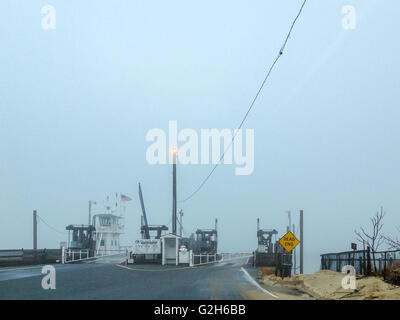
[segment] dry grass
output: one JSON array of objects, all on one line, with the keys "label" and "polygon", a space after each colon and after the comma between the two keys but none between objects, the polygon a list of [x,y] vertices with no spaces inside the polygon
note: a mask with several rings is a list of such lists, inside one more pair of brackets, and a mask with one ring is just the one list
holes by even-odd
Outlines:
[{"label": "dry grass", "polygon": [[275,272],[274,268],[270,268],[262,267],[259,270],[260,276],[269,275],[273,275]]},{"label": "dry grass", "polygon": [[[282,278],[271,275],[264,275],[262,282],[272,287],[295,287],[308,293],[316,299],[341,300],[400,300],[400,287],[386,282],[380,277],[371,276],[358,278],[356,284],[356,290],[346,289],[342,288],[342,280],[344,275],[342,273],[325,270],[321,270],[313,274],[296,274],[289,278]],[[393,273],[395,278],[397,273]]]},{"label": "dry grass", "polygon": [[395,264],[395,265],[386,268],[386,281],[390,282],[390,283],[399,285],[400,283],[400,264],[398,263]]}]

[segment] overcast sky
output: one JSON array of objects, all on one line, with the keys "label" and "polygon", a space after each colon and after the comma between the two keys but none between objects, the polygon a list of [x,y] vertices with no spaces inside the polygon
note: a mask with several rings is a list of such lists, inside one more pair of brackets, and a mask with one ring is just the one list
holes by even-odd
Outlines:
[{"label": "overcast sky", "polygon": [[[163,128],[167,133],[169,120],[178,120],[178,129],[236,128],[241,120],[282,43],[302,1],[287,0],[273,1],[99,1],[63,0],[29,1],[0,1],[0,138],[0,248],[32,248],[32,210],[36,209],[41,217],[55,229],[65,232],[65,226],[72,223],[87,223],[88,200],[98,200],[94,213],[104,212],[103,203],[108,194],[113,199],[118,191],[134,199],[126,205],[126,232],[122,238],[124,245],[139,237],[141,211],[137,193],[137,183],[141,181],[150,224],[167,224],[171,221],[172,195],[171,165],[149,165],[146,160],[146,150],[150,144],[144,137],[151,128]],[[396,33],[400,28],[400,3],[396,0],[375,1],[371,0],[309,0],[295,28],[283,55],[244,125],[255,132],[255,167],[252,175],[235,176],[235,165],[221,165],[200,192],[188,202],[178,204],[184,211],[184,228],[188,235],[196,229],[213,227],[215,217],[219,219],[219,251],[240,252],[252,251],[257,247],[256,218],[261,218],[261,228],[276,228],[282,236],[288,223],[284,210],[292,210],[292,221],[298,225],[298,210],[304,209],[306,272],[319,269],[319,254],[348,250],[354,240],[354,229],[361,225],[369,226],[368,219],[383,205],[386,212],[384,233],[394,234],[399,222],[400,151],[399,100],[400,46]],[[178,169],[178,198],[184,198],[194,191],[211,169],[211,165],[180,165]],[[66,237],[40,222],[38,228],[39,248],[57,248]],[[41,7],[49,4],[56,8],[56,30],[43,30]],[[346,31],[342,26],[342,7],[350,4],[356,8],[356,29]]]}]

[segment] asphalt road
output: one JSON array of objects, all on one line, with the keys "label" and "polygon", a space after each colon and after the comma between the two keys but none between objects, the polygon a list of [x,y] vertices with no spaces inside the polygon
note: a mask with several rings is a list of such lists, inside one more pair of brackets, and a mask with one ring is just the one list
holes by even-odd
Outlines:
[{"label": "asphalt road", "polygon": [[248,297],[248,292],[258,291],[267,298],[271,298],[266,292],[262,292],[252,280],[248,273],[244,272],[242,267],[247,264],[244,259],[192,268],[186,267],[151,265],[141,266],[121,264],[119,260],[100,261],[89,263],[58,265],[54,265],[56,272],[56,290],[44,290],[41,285],[42,279],[45,275],[41,273],[42,266],[19,268],[0,269],[0,299],[168,299],[184,300],[189,299],[226,299],[239,300]]}]

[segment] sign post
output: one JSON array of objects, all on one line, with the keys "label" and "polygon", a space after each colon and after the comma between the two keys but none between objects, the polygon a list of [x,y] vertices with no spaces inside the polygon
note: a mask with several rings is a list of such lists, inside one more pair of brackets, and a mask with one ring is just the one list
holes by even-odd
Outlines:
[{"label": "sign post", "polygon": [[291,252],[300,242],[290,230],[282,237],[279,240],[280,245],[290,254],[285,254],[283,253],[278,255],[278,263],[280,275],[283,277],[289,276],[290,277],[292,266],[292,256]]}]

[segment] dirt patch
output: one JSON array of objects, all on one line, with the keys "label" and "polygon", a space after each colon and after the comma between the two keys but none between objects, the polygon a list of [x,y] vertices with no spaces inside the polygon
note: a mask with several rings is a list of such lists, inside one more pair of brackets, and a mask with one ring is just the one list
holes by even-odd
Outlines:
[{"label": "dirt patch", "polygon": [[357,289],[343,289],[341,284],[344,274],[326,270],[322,270],[312,274],[295,275],[290,278],[285,278],[283,279],[270,274],[263,275],[261,282],[269,286],[276,287],[293,287],[308,293],[317,299],[366,300],[400,300],[400,287],[384,282],[381,278],[375,277],[365,277],[357,279],[356,284]]},{"label": "dirt patch", "polygon": [[259,274],[262,276],[267,275],[273,275],[275,274],[275,270],[272,268],[261,267],[259,270]]}]

